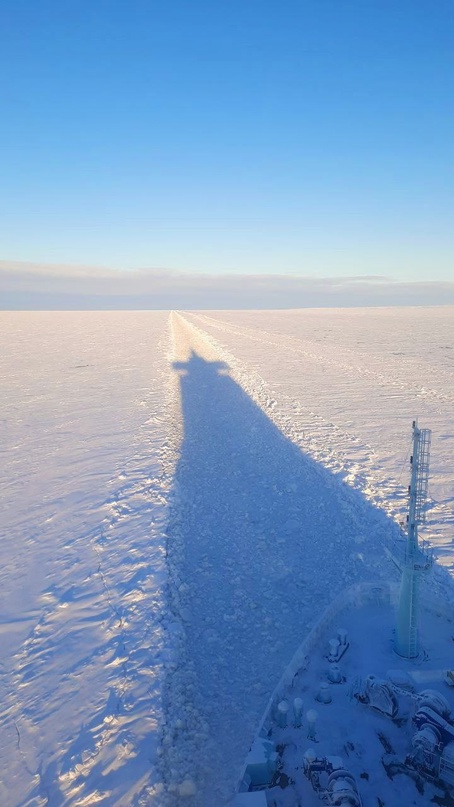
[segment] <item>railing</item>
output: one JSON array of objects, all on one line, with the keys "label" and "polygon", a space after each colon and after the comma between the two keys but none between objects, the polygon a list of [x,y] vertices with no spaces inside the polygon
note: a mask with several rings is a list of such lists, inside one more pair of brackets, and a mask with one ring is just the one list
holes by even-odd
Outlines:
[{"label": "railing", "polygon": [[429,470],[430,455],[431,433],[431,429],[422,429],[419,433],[419,444],[418,467],[416,485],[415,521],[418,523],[425,523],[426,519],[426,506],[428,492]]}]

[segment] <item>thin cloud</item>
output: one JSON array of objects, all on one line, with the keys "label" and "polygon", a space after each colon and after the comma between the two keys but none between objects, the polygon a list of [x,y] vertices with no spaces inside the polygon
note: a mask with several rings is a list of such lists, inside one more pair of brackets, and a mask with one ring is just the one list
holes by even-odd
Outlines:
[{"label": "thin cloud", "polygon": [[410,282],[396,281],[383,276],[312,277],[294,274],[275,275],[263,274],[229,274],[211,275],[199,273],[187,273],[156,268],[122,271],[104,267],[57,265],[11,261],[0,261],[0,292],[2,309],[157,309],[276,308],[409,305],[433,305],[454,304],[454,282]]}]

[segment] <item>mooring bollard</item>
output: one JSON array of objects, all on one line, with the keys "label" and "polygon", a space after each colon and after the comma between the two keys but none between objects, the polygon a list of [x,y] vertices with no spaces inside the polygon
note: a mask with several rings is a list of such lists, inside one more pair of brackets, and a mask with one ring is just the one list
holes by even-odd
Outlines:
[{"label": "mooring bollard", "polygon": [[287,721],[289,708],[289,704],[286,700],[282,700],[278,705],[277,709],[278,713],[278,723],[281,728],[285,728],[287,725]]},{"label": "mooring bollard", "polygon": [[318,713],[314,710],[309,710],[306,715],[308,723],[308,731],[307,738],[312,741],[316,741],[316,724],[318,717]]},{"label": "mooring bollard", "polygon": [[296,697],[293,702],[294,720],[294,727],[300,727],[302,723],[302,719],[303,699]]}]

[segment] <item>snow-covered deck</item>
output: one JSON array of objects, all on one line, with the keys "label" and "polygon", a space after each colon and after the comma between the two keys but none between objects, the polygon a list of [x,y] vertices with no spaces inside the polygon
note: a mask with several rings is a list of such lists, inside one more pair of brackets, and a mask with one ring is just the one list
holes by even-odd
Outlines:
[{"label": "snow-covered deck", "polygon": [[[404,804],[425,807],[436,797],[441,805],[451,803],[443,790],[401,765],[411,750],[411,740],[416,731],[410,720],[416,706],[410,694],[402,707],[407,716],[396,722],[369,706],[358,703],[352,696],[352,685],[356,679],[372,674],[381,679],[407,679],[416,694],[426,689],[438,690],[448,701],[454,713],[454,689],[445,682],[446,669],[453,663],[454,620],[442,603],[428,602],[421,619],[421,655],[415,660],[403,659],[395,653],[393,643],[397,587],[367,586],[355,588],[322,618],[319,628],[304,643],[287,669],[271,700],[259,733],[274,745],[278,759],[272,787],[266,789],[266,804],[278,807],[314,807],[321,803],[304,772],[304,753],[312,748],[318,757],[340,757],[345,768],[354,776],[364,807],[399,807]],[[329,683],[329,639],[337,634],[337,628],[346,629],[349,646],[339,663],[342,679],[341,683]],[[297,727],[293,705],[295,698],[304,701],[301,725]],[[315,741],[309,737],[307,713],[316,710]],[[330,702],[325,704],[317,698],[321,682],[328,682]],[[289,705],[287,725],[282,725],[277,706],[284,701]],[[242,774],[248,779],[248,765]]]}]

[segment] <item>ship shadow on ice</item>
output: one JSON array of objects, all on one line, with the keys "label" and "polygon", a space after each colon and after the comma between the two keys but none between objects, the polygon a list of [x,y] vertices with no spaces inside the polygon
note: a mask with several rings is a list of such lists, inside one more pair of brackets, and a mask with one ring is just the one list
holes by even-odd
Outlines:
[{"label": "ship shadow on ice", "polygon": [[[212,738],[217,738],[209,752],[210,764],[194,774],[204,781],[206,804],[217,786],[215,772],[223,769],[232,787],[265,704],[290,658],[327,605],[344,589],[356,582],[398,580],[397,570],[384,551],[400,533],[395,521],[289,440],[231,376],[225,362],[209,362],[193,351],[187,361],[172,365],[179,376],[184,434],[175,482],[175,494],[168,527],[168,553],[173,609],[183,625],[186,651],[185,665],[196,713]],[[169,683],[167,724],[169,732],[178,717],[188,679],[174,672]],[[167,744],[168,768],[176,765],[180,744],[183,757],[195,753],[184,746],[201,727],[186,720],[187,732],[177,731],[178,739]]]}]

